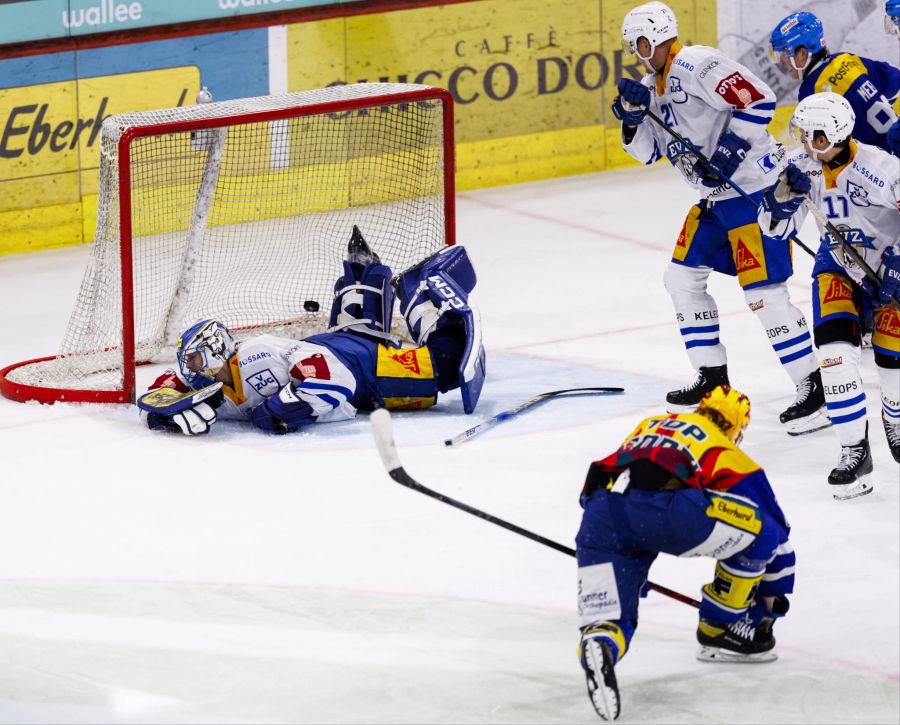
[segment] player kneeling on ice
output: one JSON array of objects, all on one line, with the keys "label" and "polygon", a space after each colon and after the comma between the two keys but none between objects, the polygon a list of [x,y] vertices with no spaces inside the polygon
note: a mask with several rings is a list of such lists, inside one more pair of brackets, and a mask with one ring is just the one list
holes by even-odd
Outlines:
[{"label": "player kneeling on ice", "polygon": [[[447,247],[395,278],[354,227],[343,275],[336,282],[329,331],[299,341],[264,334],[236,342],[225,325],[212,319],[199,322],[184,331],[177,344],[178,371],[168,370],[137,403],[149,427],[194,435],[206,433],[218,418],[251,420],[260,429],[285,434],[309,424],[353,419],[357,410],[427,408],[436,403],[438,393],[460,388],[466,414],[474,411],[485,377],[485,353],[481,342],[480,315],[467,299],[477,280],[463,246]],[[395,292],[415,347],[402,347],[390,334]]]},{"label": "player kneeling on ice", "polygon": [[620,703],[614,667],[626,653],[638,623],[638,596],[647,583],[649,569],[659,552],[682,557],[706,556],[717,560],[714,580],[703,588],[696,636],[699,642],[698,660],[716,662],[767,662],[775,659],[772,623],[788,611],[787,595],[793,591],[795,557],[789,541],[789,527],[763,470],[737,447],[751,416],[748,397],[725,385],[706,394],[695,413],[658,415],[643,420],[615,453],[590,465],[581,499],[583,516],[576,543],[579,576],[578,605],[582,623],[580,655],[592,703],[603,720],[618,718]]},{"label": "player kneeling on ice", "polygon": [[[816,209],[821,239],[812,274],[813,325],[827,408],[841,447],[840,461],[827,477],[835,498],[841,500],[867,494],[872,490],[871,477],[873,465],[869,446],[866,401],[861,374],[861,320],[874,309],[873,351],[881,388],[881,418],[893,458],[900,463],[900,313],[896,306],[900,291],[900,161],[881,148],[853,140],[854,112],[848,100],[831,92],[811,95],[800,102],[791,118],[791,128],[804,148],[793,155],[777,186],[765,194],[758,221],[774,235],[788,236],[803,223],[808,209],[803,200],[807,196]],[[835,239],[822,220],[828,221],[841,239]],[[870,270],[872,281],[857,262],[862,261]],[[872,280],[881,278],[877,290]]]}]

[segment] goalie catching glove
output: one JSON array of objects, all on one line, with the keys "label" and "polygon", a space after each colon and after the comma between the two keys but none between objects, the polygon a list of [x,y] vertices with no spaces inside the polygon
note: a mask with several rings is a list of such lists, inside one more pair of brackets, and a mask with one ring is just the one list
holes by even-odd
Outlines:
[{"label": "goalie catching glove", "polygon": [[217,419],[216,408],[223,402],[222,383],[217,382],[198,391],[182,392],[172,387],[164,387],[153,390],[141,396],[137,403],[142,418],[151,430],[165,430],[191,436],[206,434]]}]

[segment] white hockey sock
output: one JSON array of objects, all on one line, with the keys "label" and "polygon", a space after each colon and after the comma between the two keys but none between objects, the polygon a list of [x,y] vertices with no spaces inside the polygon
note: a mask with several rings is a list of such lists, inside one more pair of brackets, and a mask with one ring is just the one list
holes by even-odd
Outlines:
[{"label": "white hockey sock", "polygon": [[859,370],[861,352],[860,348],[845,342],[835,342],[826,344],[819,348],[820,366],[827,408],[831,419],[833,428],[842,446],[858,444],[866,436],[866,399]]},{"label": "white hockey sock", "polygon": [[707,293],[706,284],[711,268],[693,268],[671,263],[667,267],[664,277],[664,284],[673,301],[678,323],[690,362],[695,369],[702,367],[717,367],[726,364],[726,350],[719,340],[719,319],[716,301]]},{"label": "white hockey sock", "polygon": [[900,424],[900,368],[887,368],[877,367],[880,382],[882,409],[882,414],[889,424],[895,425]]},{"label": "white hockey sock", "polygon": [[817,364],[813,349],[812,337],[803,313],[791,302],[785,282],[745,291],[745,298],[749,306],[765,328],[767,336],[782,365],[796,386],[817,368]]}]

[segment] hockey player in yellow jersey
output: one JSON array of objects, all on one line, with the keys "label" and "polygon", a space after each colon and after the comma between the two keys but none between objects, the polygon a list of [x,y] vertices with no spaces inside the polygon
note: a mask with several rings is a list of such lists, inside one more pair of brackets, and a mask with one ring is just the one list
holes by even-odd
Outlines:
[{"label": "hockey player in yellow jersey", "polygon": [[591,464],[581,496],[583,516],[576,543],[579,572],[578,607],[581,624],[580,657],[592,703],[602,719],[615,720],[621,711],[615,666],[627,652],[637,626],[639,594],[648,580],[648,572],[659,552],[681,557],[707,556],[716,560],[714,580],[703,587],[697,635],[699,660],[711,662],[767,662],[775,660],[773,622],[788,611],[787,595],[793,591],[795,558],[789,539],[790,528],[762,468],[737,447],[750,418],[750,402],[743,393],[722,385],[705,395],[695,413],[663,414],[645,419],[628,435],[615,453]]},{"label": "hockey player in yellow jersey", "polygon": [[868,439],[866,397],[860,372],[861,355],[860,338],[861,320],[867,311],[874,311],[873,354],[880,382],[881,419],[893,458],[900,463],[900,314],[893,303],[900,295],[900,159],[875,146],[859,142],[851,135],[855,120],[853,108],[842,95],[819,92],[799,102],[790,125],[804,149],[792,154],[782,182],[765,196],[759,223],[774,234],[789,235],[802,224],[807,211],[801,203],[806,194],[863,260],[882,280],[876,291],[858,265],[843,252],[822,226],[821,241],[813,271],[813,308],[814,338],[819,356],[827,407],[841,447],[841,459],[827,478],[835,498],[846,499],[870,493],[873,465]]}]

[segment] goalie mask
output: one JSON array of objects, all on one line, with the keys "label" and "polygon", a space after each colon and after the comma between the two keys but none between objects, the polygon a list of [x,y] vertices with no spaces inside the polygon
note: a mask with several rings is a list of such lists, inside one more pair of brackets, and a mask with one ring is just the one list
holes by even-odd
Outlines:
[{"label": "goalie mask", "polygon": [[226,327],[216,320],[203,320],[188,328],[178,340],[176,354],[181,374],[187,383],[194,389],[199,389],[213,383],[216,375],[236,350],[235,342]]},{"label": "goalie mask", "polygon": [[719,386],[706,394],[699,404],[697,412],[713,421],[736,446],[740,443],[744,432],[750,421],[750,401],[746,395],[728,386]]}]

